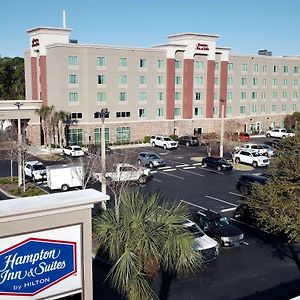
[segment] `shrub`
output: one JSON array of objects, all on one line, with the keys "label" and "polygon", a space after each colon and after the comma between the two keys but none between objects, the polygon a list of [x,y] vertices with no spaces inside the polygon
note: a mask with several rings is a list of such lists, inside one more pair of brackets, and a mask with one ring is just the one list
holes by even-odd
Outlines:
[{"label": "shrub", "polygon": [[176,141],[177,139],[178,141],[178,135],[174,134],[170,134],[172,135],[169,135],[169,137]]},{"label": "shrub", "polygon": [[149,143],[151,138],[151,136],[145,136],[143,142],[145,143]]},{"label": "shrub", "polygon": [[9,177],[2,177],[4,178],[0,178],[0,184],[5,184],[18,183],[18,179],[17,177],[13,177],[11,181],[11,178]]}]

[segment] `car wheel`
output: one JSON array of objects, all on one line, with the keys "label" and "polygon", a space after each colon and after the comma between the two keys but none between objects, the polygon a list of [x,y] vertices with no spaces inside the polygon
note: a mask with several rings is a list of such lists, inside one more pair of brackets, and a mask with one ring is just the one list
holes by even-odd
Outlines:
[{"label": "car wheel", "polygon": [[152,142],[152,146],[155,147],[155,142]]},{"label": "car wheel", "polygon": [[189,147],[190,145],[190,143],[188,142],[186,142],[186,147]]},{"label": "car wheel", "polygon": [[163,145],[163,147],[166,151],[167,148],[167,145]]},{"label": "car wheel", "polygon": [[203,167],[207,168],[207,163],[205,161],[203,164]]},{"label": "car wheel", "polygon": [[269,134],[269,133],[265,136],[269,138],[272,136]]},{"label": "car wheel", "polygon": [[138,160],[138,164],[141,165],[142,165],[142,164],[141,160]]},{"label": "car wheel", "polygon": [[69,186],[66,184],[64,184],[61,186],[61,190],[64,191],[64,192],[68,190]]},{"label": "car wheel", "polygon": [[222,243],[221,240],[217,237],[213,237],[213,238],[218,244],[220,250],[221,245],[222,247]]},{"label": "car wheel", "polygon": [[256,168],[258,167],[258,163],[255,161],[253,161],[252,165],[255,169]]},{"label": "car wheel", "polygon": [[138,181],[139,181],[140,184],[145,184],[146,182],[147,181],[145,176],[141,176]]},{"label": "car wheel", "polygon": [[151,162],[150,161],[149,166],[150,168],[154,168],[154,164]]},{"label": "car wheel", "polygon": [[236,159],[235,157],[235,161],[236,163],[240,163],[240,158],[237,157]]}]

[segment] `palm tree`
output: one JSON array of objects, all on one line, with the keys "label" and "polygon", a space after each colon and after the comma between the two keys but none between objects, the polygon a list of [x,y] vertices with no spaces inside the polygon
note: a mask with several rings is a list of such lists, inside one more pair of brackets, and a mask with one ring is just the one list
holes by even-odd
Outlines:
[{"label": "palm tree", "polygon": [[58,131],[59,144],[60,148],[63,148],[63,142],[65,137],[65,133],[66,121],[69,117],[70,115],[70,113],[60,110],[59,112],[55,112],[55,118]]},{"label": "palm tree", "polygon": [[195,272],[201,264],[200,254],[196,253],[192,248],[194,240],[193,236],[183,227],[182,223],[188,216],[187,209],[182,203],[168,208],[166,202],[159,205],[157,195],[152,195],[148,199],[136,192],[126,192],[123,196],[120,206],[119,216],[117,216],[113,208],[105,211],[98,217],[94,221],[94,234],[99,243],[99,251],[103,251],[108,254],[109,258],[114,264],[108,275],[114,288],[119,292],[130,300],[142,300],[158,299],[150,285],[151,279],[159,270],[171,273],[176,273],[180,275]]},{"label": "palm tree", "polygon": [[45,149],[48,145],[50,152],[51,150],[51,140],[50,140],[52,120],[54,108],[53,104],[52,106],[50,106],[42,105],[40,108],[35,110],[36,114],[37,114],[40,116],[41,120],[41,124],[43,131],[44,139],[44,141]]}]

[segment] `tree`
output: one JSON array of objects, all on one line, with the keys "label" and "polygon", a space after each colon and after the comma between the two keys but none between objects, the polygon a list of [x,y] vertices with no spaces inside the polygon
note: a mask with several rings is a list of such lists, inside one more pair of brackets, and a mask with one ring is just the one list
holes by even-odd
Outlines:
[{"label": "tree", "polygon": [[282,150],[278,151],[278,155],[272,159],[272,163],[268,171],[268,179],[267,184],[262,186],[254,185],[251,195],[248,197],[247,201],[250,207],[257,212],[258,220],[261,227],[276,233],[284,234],[291,241],[300,241],[300,166],[299,162],[300,150],[300,136],[299,134],[292,138],[287,138],[282,142],[284,146]]},{"label": "tree", "polygon": [[114,209],[109,209],[105,211],[98,217],[94,221],[94,233],[100,245],[100,250],[108,254],[109,258],[114,264],[108,275],[114,288],[119,292],[130,300],[148,300],[157,298],[150,286],[151,279],[157,273],[159,269],[170,273],[175,272],[180,275],[196,271],[200,264],[200,254],[194,251],[192,247],[195,238],[183,227],[182,223],[188,216],[187,209],[184,205],[180,204],[169,207],[165,203],[159,204],[157,195],[152,195],[147,199],[136,192],[123,194],[120,206],[120,215],[117,217]]},{"label": "tree", "polygon": [[203,144],[206,146],[207,155],[210,156],[211,156],[214,150],[216,152],[217,147],[219,144],[220,140],[220,136],[215,132],[210,132],[208,133],[204,133],[201,135],[202,143]]},{"label": "tree", "polygon": [[65,134],[66,122],[69,118],[70,117],[70,113],[61,110],[57,112],[56,111],[54,115],[55,123],[55,127],[57,127],[58,139],[60,148],[63,148],[65,139]]}]

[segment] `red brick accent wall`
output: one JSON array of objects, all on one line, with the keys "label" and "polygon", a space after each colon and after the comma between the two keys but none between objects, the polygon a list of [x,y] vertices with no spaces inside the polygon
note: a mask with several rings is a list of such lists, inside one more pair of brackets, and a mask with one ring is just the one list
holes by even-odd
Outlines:
[{"label": "red brick accent wall", "polygon": [[215,61],[211,60],[208,60],[207,63],[207,76],[206,80],[207,82],[206,101],[206,117],[209,118],[213,118],[213,114],[214,96],[214,69]]},{"label": "red brick accent wall", "polygon": [[40,68],[41,92],[41,100],[42,100],[44,105],[48,105],[47,96],[47,79],[46,60],[46,56],[40,56]]},{"label": "red brick accent wall", "polygon": [[38,100],[38,86],[37,69],[37,61],[36,57],[31,57],[31,72],[32,90],[32,99],[34,100]]},{"label": "red brick accent wall", "polygon": [[221,111],[222,103],[224,106],[224,118],[226,115],[226,108],[227,92],[227,88],[228,70],[228,62],[226,61],[221,61],[220,78],[220,100],[224,100],[219,102],[219,116],[221,119]]},{"label": "red brick accent wall", "polygon": [[184,86],[183,87],[183,118],[186,119],[192,119],[193,115],[193,82],[194,64],[194,60],[192,59],[185,59],[184,62],[184,75],[183,82]]},{"label": "red brick accent wall", "polygon": [[171,58],[167,59],[167,65],[166,92],[166,119],[174,119],[175,98],[175,59],[169,59]]}]

